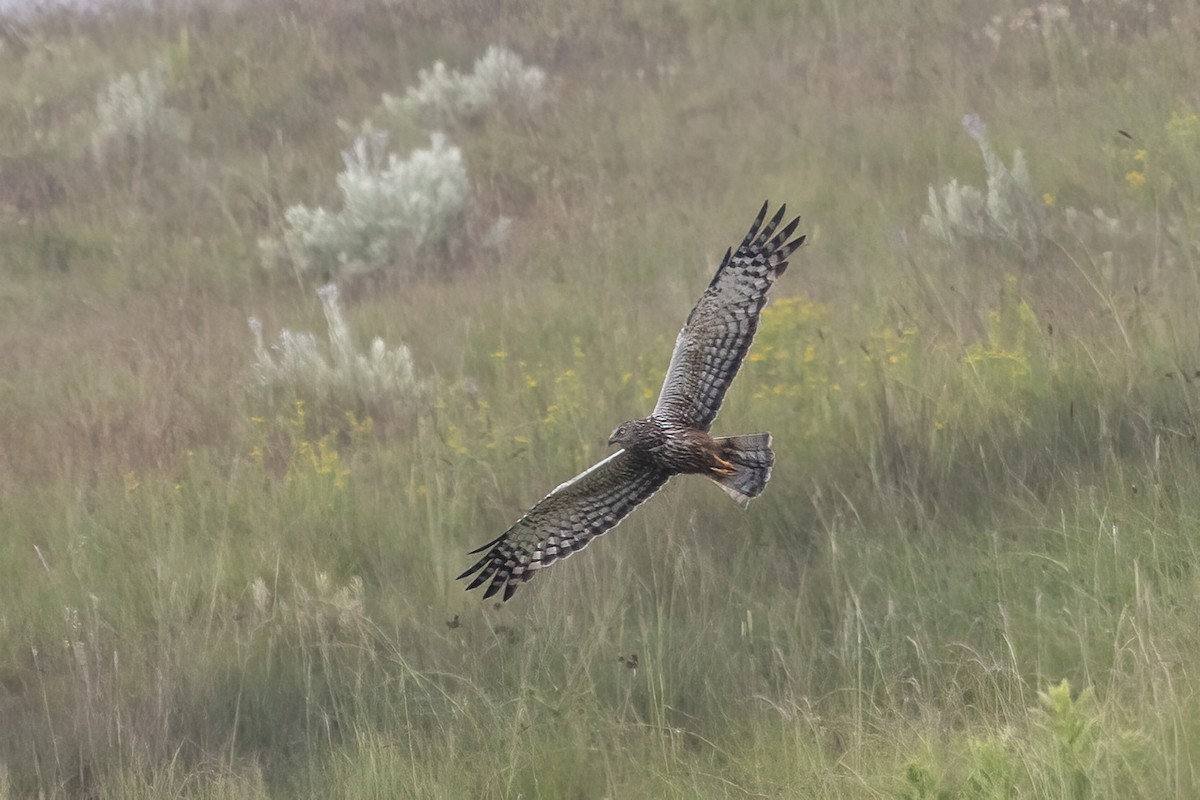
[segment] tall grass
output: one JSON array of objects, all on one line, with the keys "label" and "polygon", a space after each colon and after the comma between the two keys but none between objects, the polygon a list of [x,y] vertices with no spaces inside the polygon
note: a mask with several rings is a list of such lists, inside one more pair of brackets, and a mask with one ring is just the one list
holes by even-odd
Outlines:
[{"label": "tall grass", "polygon": [[[1197,234],[1196,9],[1169,1],[1148,10],[1100,2],[1039,28],[1017,3],[996,19],[941,2],[912,17],[870,3],[611,5],[511,3],[481,32],[482,6],[265,4],[202,12],[174,9],[36,21],[0,53],[0,239],[6,278],[0,304],[0,796],[93,797],[1194,797],[1200,780],[1200,636],[1197,632]],[[257,239],[277,232],[295,198],[335,199],[339,119],[359,119],[433,61],[463,65],[496,42],[545,67],[555,98],[535,115],[490,115],[456,131],[480,219],[514,218],[504,251],[431,253],[445,262],[406,278],[349,278],[340,285],[342,338],[406,343],[426,389],[402,407],[345,395],[254,392],[251,313],[269,330],[322,330],[322,306],[309,287],[258,267]],[[773,431],[779,461],[767,493],[744,513],[703,480],[681,478],[587,552],[547,571],[501,607],[462,592],[465,551],[494,536],[550,488],[602,456],[611,425],[651,407],[679,323],[765,196],[803,213],[811,242],[794,257],[716,428]],[[982,238],[952,248],[920,229],[929,186],[985,184],[978,149],[958,123],[967,110],[981,114],[996,152],[1022,150],[1044,223],[1035,258]],[[192,121],[185,155],[144,161],[137,183],[94,181],[89,114],[108,76],[134,71],[162,56],[172,69],[164,103]]]}]

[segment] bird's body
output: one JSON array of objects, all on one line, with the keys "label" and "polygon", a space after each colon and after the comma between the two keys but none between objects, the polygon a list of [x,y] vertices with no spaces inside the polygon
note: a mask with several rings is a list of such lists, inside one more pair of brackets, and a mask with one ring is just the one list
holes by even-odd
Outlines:
[{"label": "bird's body", "polygon": [[459,578],[475,575],[468,590],[486,584],[485,598],[503,589],[505,601],[540,569],[585,547],[594,537],[608,531],[676,474],[706,474],[743,507],[764,490],[775,460],[769,433],[714,438],[708,431],[751,344],[771,285],[787,268],[787,257],[804,242],[804,235],[789,241],[799,222],[798,217],[772,237],[783,217],[785,206],[764,226],[766,203],[735,253],[731,247],[679,334],[658,401],[651,415],[623,423],[614,430],[608,443],[623,448],[559,487],[540,501],[504,534],[473,552],[487,552]]},{"label": "bird's body", "polygon": [[715,439],[705,431],[684,425],[675,420],[663,419],[651,415],[644,418],[626,422],[615,431],[609,441],[610,445],[620,445],[627,450],[644,456],[658,467],[671,472],[683,474],[706,473],[728,468],[728,462],[723,464],[721,459],[722,449]]}]

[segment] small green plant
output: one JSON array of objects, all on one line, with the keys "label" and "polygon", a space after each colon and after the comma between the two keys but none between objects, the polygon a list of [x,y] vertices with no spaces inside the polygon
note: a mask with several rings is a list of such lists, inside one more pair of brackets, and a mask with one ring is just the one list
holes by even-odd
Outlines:
[{"label": "small green plant", "polygon": [[1069,682],[1064,678],[1061,682],[1038,693],[1041,726],[1046,733],[1058,757],[1064,777],[1074,797],[1081,798],[1090,796],[1091,774],[1096,759],[1099,728],[1097,724],[1094,695],[1090,686],[1073,698]]},{"label": "small green plant", "polygon": [[934,186],[929,186],[929,211],[922,219],[922,227],[947,244],[957,248],[974,242],[993,243],[1014,246],[1027,261],[1036,258],[1044,233],[1043,198],[1034,191],[1023,154],[1019,149],[1014,152],[1011,168],[1005,164],[992,149],[988,141],[986,125],[977,115],[967,114],[962,121],[964,129],[977,143],[982,154],[987,175],[987,193],[971,186],[962,185],[954,178],[939,191]]},{"label": "small green plant", "polygon": [[911,761],[904,768],[904,785],[897,795],[898,800],[947,800],[951,795],[949,791],[944,788],[944,783],[935,765],[917,761]]},{"label": "small green plant", "polygon": [[[971,798],[975,800],[1008,800],[1019,797],[1043,797],[1084,798],[1110,795],[1117,786],[1136,786],[1142,739],[1138,734],[1104,725],[1091,687],[1075,693],[1066,679],[1037,693],[1038,706],[1031,710],[1027,727],[970,735],[938,747],[927,747],[905,763],[895,796],[904,800],[940,800],[944,798]],[[1098,787],[1106,787],[1107,792],[1097,792]]]},{"label": "small green plant", "polygon": [[[296,205],[284,212],[288,227],[283,238],[283,250],[297,272],[304,274],[316,273],[328,276],[388,268],[413,267],[418,257],[444,248],[460,230],[470,197],[470,185],[460,149],[448,143],[444,135],[433,133],[430,148],[416,150],[406,160],[388,151],[388,133],[367,129],[342,156],[346,168],[337,179],[342,198],[342,209],[335,212]],[[260,243],[267,266],[276,262],[281,254],[277,242],[270,240]]]},{"label": "small green plant", "polygon": [[411,354],[404,344],[389,349],[380,337],[375,337],[366,353],[357,352],[339,304],[337,287],[330,283],[318,291],[329,329],[328,357],[312,333],[283,330],[277,342],[269,350],[264,342],[262,322],[256,317],[249,318],[249,326],[255,338],[255,361],[252,367],[256,385],[263,389],[286,387],[303,390],[319,396],[339,396],[368,402],[383,399],[412,400],[423,391],[422,385],[415,376]]},{"label": "small green plant", "polygon": [[518,55],[503,47],[491,46],[476,62],[470,75],[447,69],[443,62],[437,61],[431,69],[419,71],[419,85],[409,88],[402,97],[383,95],[383,107],[390,113],[431,126],[447,126],[476,120],[492,107],[502,105],[523,112],[536,111],[545,101],[546,73],[538,67],[526,66]]},{"label": "small green plant", "polygon": [[963,796],[983,800],[1007,800],[1016,796],[1015,785],[1018,765],[1010,750],[1007,736],[1003,733],[997,735],[972,737],[967,742]]}]

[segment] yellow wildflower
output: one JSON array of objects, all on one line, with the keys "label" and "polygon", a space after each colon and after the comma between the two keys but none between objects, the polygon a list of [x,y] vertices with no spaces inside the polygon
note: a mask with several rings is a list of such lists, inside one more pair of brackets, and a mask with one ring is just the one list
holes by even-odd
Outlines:
[{"label": "yellow wildflower", "polygon": [[1142,172],[1134,170],[1130,170],[1124,177],[1128,184],[1133,188],[1139,187],[1145,184],[1147,180],[1146,175]]}]

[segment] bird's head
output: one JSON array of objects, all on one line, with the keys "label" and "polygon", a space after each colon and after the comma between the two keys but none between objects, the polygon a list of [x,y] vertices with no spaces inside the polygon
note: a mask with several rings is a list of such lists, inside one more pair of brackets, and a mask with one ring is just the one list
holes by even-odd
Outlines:
[{"label": "bird's head", "polygon": [[609,440],[609,446],[616,445],[631,451],[646,452],[663,443],[666,439],[663,430],[657,421],[651,417],[626,421],[613,430]]},{"label": "bird's head", "polygon": [[611,446],[618,445],[624,447],[628,447],[632,440],[634,435],[631,423],[627,422],[616,427],[610,436],[608,443]]}]

